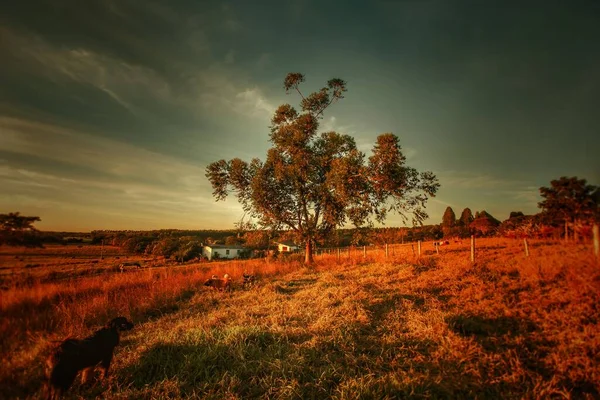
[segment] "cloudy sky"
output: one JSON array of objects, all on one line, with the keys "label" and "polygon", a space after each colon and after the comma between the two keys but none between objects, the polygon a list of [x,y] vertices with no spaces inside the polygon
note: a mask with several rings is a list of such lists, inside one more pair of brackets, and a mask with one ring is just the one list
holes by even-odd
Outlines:
[{"label": "cloudy sky", "polygon": [[[491,1],[414,0],[394,1],[255,1],[41,0],[2,2],[0,12],[0,212],[18,211],[43,218],[37,226],[44,230],[137,229],[173,228],[188,229],[228,229],[243,215],[234,198],[215,204],[204,170],[208,163],[224,158],[264,158],[268,146],[268,125],[275,107],[283,103],[299,104],[297,96],[284,94],[282,82],[288,71],[306,74],[305,92],[318,89],[330,78],[339,77],[348,81],[347,98],[331,107],[322,122],[322,128],[352,135],[368,156],[377,135],[391,131],[399,136],[410,166],[436,173],[442,186],[437,197],[428,203],[429,223],[439,223],[448,204],[459,214],[463,208],[486,210],[499,219],[506,219],[510,211],[537,212],[538,188],[563,175],[583,178],[600,185],[600,3],[593,0],[561,1]],[[388,225],[400,225],[399,217],[390,217]]]}]

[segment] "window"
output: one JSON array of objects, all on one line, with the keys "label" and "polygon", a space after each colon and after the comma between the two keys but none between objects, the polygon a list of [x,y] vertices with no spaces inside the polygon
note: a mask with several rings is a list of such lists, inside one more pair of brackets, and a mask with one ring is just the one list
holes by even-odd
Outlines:
[{"label": "window", "polygon": [[226,255],[229,255],[230,254],[230,250],[228,248],[226,251]]},{"label": "window", "polygon": [[237,252],[238,256],[241,252],[241,250],[238,249]]}]

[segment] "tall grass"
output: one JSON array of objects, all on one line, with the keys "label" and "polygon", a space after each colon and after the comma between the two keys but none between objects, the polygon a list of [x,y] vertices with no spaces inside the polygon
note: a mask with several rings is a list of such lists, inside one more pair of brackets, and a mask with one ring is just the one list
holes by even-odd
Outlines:
[{"label": "tall grass", "polygon": [[0,387],[11,380],[10,371],[22,369],[53,341],[69,336],[83,336],[93,328],[104,324],[110,319],[120,315],[126,316],[136,321],[148,321],[176,311],[183,300],[188,298],[201,288],[204,281],[214,274],[222,276],[227,272],[235,282],[240,282],[243,271],[257,273],[262,277],[289,271],[297,267],[297,263],[267,263],[263,260],[250,260],[179,267],[146,269],[138,272],[104,274],[100,276],[86,277],[57,282],[44,282],[36,281],[26,286],[15,286],[0,293],[0,352],[6,368],[0,369]]}]

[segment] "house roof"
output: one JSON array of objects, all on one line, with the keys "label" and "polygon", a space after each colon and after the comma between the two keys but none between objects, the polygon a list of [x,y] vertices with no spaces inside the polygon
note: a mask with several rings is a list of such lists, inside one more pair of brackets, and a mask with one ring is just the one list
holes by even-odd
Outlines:
[{"label": "house roof", "polygon": [[225,245],[215,244],[213,245],[206,245],[206,247],[209,247],[215,249],[246,249],[246,247],[238,245]]},{"label": "house roof", "polygon": [[281,242],[275,242],[275,243],[290,247],[299,247],[298,245],[291,241],[283,241]]}]

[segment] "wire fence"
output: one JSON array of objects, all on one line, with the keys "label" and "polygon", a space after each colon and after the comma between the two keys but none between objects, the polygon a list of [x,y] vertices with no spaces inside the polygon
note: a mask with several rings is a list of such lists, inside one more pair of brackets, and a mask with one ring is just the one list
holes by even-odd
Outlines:
[{"label": "wire fence", "polygon": [[[442,255],[446,253],[461,253],[473,263],[477,261],[479,252],[490,250],[496,250],[500,248],[509,248],[516,252],[522,252],[524,257],[536,256],[535,249],[543,246],[561,244],[582,246],[581,251],[592,251],[596,259],[600,264],[600,257],[599,230],[597,225],[594,225],[592,240],[566,242],[559,240],[521,238],[521,239],[500,238],[486,239],[479,239],[473,236],[467,239],[457,240],[422,241],[399,244],[395,243],[377,245],[317,248],[314,252],[315,260],[364,262],[385,261],[411,261],[427,256]],[[304,254],[304,250],[299,253]]]}]

